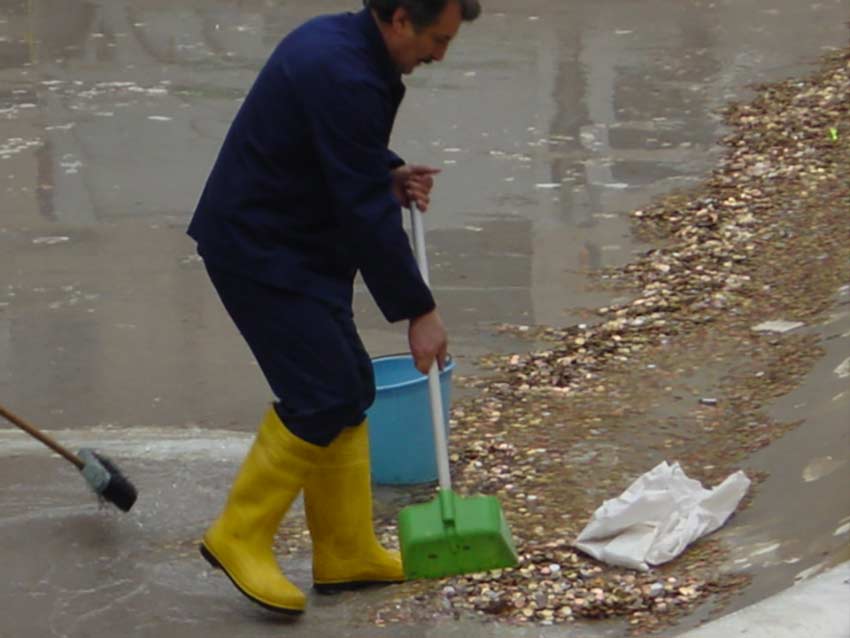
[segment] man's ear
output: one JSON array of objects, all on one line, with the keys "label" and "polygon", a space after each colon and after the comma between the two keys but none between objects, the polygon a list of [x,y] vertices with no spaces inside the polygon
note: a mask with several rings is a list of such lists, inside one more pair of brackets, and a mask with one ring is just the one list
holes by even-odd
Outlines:
[{"label": "man's ear", "polygon": [[410,29],[412,25],[408,11],[405,7],[399,5],[394,12],[391,21],[391,28],[396,34],[401,35],[405,33]]}]

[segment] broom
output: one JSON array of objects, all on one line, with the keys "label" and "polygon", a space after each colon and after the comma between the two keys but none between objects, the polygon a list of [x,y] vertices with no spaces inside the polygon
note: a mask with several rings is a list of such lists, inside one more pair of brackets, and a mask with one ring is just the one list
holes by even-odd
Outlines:
[{"label": "broom", "polygon": [[0,415],[10,422],[41,442],[73,464],[83,475],[89,486],[100,499],[111,503],[126,513],[131,509],[137,498],[137,490],[133,485],[110,460],[97,453],[93,449],[83,448],[76,455],[62,446],[53,439],[33,426],[13,414],[0,405]]}]

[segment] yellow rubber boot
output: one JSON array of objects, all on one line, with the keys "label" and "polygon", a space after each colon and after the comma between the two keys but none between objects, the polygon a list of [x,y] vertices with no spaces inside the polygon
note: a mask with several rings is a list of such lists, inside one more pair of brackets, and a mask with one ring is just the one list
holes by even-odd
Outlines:
[{"label": "yellow rubber boot", "polygon": [[315,469],[309,476],[304,488],[306,517],[313,543],[313,575],[315,588],[322,593],[380,583],[402,582],[404,577],[400,555],[381,546],[374,532],[372,516],[372,499],[367,422],[345,430],[322,453]]},{"label": "yellow rubber boot", "polygon": [[214,567],[222,569],[238,589],[251,600],[271,610],[289,614],[300,614],[305,609],[305,595],[282,574],[273,551],[273,542],[281,521],[304,484],[305,479],[321,448],[302,440],[287,431],[272,407],[267,413],[258,431],[257,436],[235,480],[223,511],[206,533],[201,544],[201,553]]}]

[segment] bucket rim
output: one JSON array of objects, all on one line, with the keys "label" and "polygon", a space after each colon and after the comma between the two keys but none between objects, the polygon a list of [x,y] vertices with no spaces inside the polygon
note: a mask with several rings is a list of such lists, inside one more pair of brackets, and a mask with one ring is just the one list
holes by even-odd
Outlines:
[{"label": "bucket rim", "polygon": [[[420,373],[420,377],[410,380],[397,383],[376,385],[376,390],[389,390],[407,387],[427,381],[427,376]],[[383,355],[371,358],[373,363],[380,361],[400,359],[411,360],[413,359],[412,355],[400,353],[396,354]],[[446,373],[451,372],[455,367],[455,362],[451,356],[447,356],[446,366],[439,372],[441,378]]]}]

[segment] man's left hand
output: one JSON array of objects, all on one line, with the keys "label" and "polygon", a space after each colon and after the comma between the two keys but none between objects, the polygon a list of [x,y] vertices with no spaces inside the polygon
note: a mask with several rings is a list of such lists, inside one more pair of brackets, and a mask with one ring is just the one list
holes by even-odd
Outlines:
[{"label": "man's left hand", "polygon": [[427,211],[430,201],[430,193],[434,184],[433,176],[441,172],[440,169],[419,165],[402,165],[391,172],[393,180],[393,192],[404,207],[409,207],[414,201],[421,212]]}]

